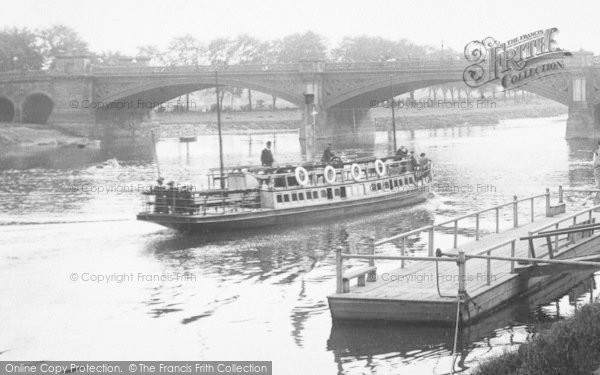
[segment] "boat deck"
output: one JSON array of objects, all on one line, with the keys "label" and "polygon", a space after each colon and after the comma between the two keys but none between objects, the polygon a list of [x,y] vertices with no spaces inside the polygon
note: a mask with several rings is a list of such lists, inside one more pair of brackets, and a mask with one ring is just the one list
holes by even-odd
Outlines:
[{"label": "boat deck", "polygon": [[[377,270],[377,274],[373,281],[367,281],[364,286],[356,285],[355,279],[347,291],[328,296],[333,319],[364,320],[384,320],[434,322],[450,323],[456,318],[457,300],[459,284],[458,267],[456,262],[413,261],[405,266],[386,271]],[[525,294],[544,282],[544,278],[527,276],[527,272],[533,268],[508,261],[469,258],[465,265],[465,284],[469,302],[461,310],[463,322],[474,319],[490,311],[514,297]],[[530,223],[498,233],[491,234],[476,241],[472,241],[459,247],[467,255],[487,255],[526,258],[530,256],[528,241],[518,240],[543,227],[550,225],[552,230],[558,225],[572,225],[573,213],[563,213],[552,217],[542,217]],[[573,238],[554,239],[553,247],[560,245],[560,251],[553,254],[556,259],[575,256],[586,255],[600,247],[600,235],[595,234],[574,244],[568,243]],[[536,258],[548,258],[546,239],[536,241],[534,246]],[[600,214],[592,210],[578,216],[579,223],[597,219]],[[490,264],[489,286],[488,283],[488,260]],[[452,249],[447,252],[457,254],[457,249]],[[439,279],[439,293],[435,280]],[[436,262],[439,268],[436,273]],[[516,267],[514,273],[511,267]]]}]

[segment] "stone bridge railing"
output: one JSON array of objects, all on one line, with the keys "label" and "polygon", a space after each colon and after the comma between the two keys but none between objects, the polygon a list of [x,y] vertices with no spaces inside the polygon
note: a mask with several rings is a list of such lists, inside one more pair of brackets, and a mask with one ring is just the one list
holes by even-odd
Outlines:
[{"label": "stone bridge railing", "polygon": [[[469,63],[463,59],[432,59],[408,58],[393,61],[377,62],[336,62],[314,61],[302,61],[298,63],[282,64],[251,64],[217,65],[173,66],[138,66],[134,65],[112,66],[93,65],[85,72],[77,72],[72,74],[80,75],[105,76],[127,74],[141,75],[162,74],[184,74],[221,72],[236,73],[269,73],[273,72],[292,73],[331,72],[405,70],[415,69],[422,70],[458,69],[465,68]],[[4,81],[26,77],[26,78],[70,75],[70,73],[50,70],[19,70],[17,71],[0,72],[0,80]],[[600,56],[595,56],[587,62],[591,65],[600,67]]]}]

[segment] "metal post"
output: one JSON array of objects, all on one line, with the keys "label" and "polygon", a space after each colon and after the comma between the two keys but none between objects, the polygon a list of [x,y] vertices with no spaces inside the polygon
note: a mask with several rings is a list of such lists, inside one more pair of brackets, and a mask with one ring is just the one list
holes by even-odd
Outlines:
[{"label": "metal post", "polygon": [[548,188],[546,188],[546,195],[545,193],[546,201],[546,217],[550,217],[550,189]]},{"label": "metal post", "polygon": [[[371,236],[370,239],[370,255],[375,255],[375,237]],[[367,280],[371,282],[376,281],[376,273],[374,272],[369,272],[368,277],[367,275]],[[375,260],[373,259],[369,259],[369,264],[370,268],[375,266]]]},{"label": "metal post", "polygon": [[[402,239],[401,256],[405,256],[406,250],[406,237],[403,237]],[[401,268],[404,268],[405,264],[405,260],[403,258],[401,261]]]},{"label": "metal post", "polygon": [[454,247],[456,250],[457,246],[457,242],[458,228],[458,220],[455,220],[454,223]]},{"label": "metal post", "polygon": [[563,203],[563,189],[562,185],[559,185],[559,203]]},{"label": "metal post", "polygon": [[221,123],[221,113],[219,91],[218,76],[218,72],[219,71],[215,70],[215,85],[216,95],[217,117],[218,131],[219,149],[220,171],[220,187],[222,190],[225,189],[224,173],[223,154],[222,138]]},{"label": "metal post", "polygon": [[495,210],[496,216],[496,233],[499,233],[499,210],[498,206]]},{"label": "metal post", "polygon": [[396,133],[395,112],[393,83],[393,75],[390,75],[390,80],[391,100],[390,98],[391,106],[392,117],[393,137],[393,147],[394,147],[393,151],[396,152],[397,148]]},{"label": "metal post", "polygon": [[458,263],[459,285],[458,291],[459,295],[463,296],[466,292],[466,261],[465,254],[463,250],[458,251],[457,265]]},{"label": "metal post", "polygon": [[531,198],[530,203],[531,201],[531,222],[534,222],[534,198]]},{"label": "metal post", "polygon": [[[514,258],[515,256],[515,250],[516,240],[513,240],[511,244],[511,258]],[[514,260],[511,260],[511,274],[515,273],[515,264]]]},{"label": "metal post", "polygon": [[476,241],[480,240],[479,239],[479,225],[480,227],[479,213],[477,213],[476,216],[476,230],[475,228],[476,234]]},{"label": "metal post", "polygon": [[514,228],[518,228],[518,199],[516,195],[513,198],[513,224]]},{"label": "metal post", "polygon": [[434,228],[432,225],[429,231],[429,243],[428,256],[431,257],[433,256],[434,250],[433,252],[434,240]]},{"label": "metal post", "polygon": [[342,250],[341,246],[336,249],[336,293],[339,293],[338,294],[343,292],[343,282],[342,277],[343,267]]},{"label": "metal post", "polygon": [[[486,273],[487,283],[488,287],[491,283],[491,259],[488,258],[487,261],[487,269]],[[487,256],[491,256],[491,250],[487,251]]]}]

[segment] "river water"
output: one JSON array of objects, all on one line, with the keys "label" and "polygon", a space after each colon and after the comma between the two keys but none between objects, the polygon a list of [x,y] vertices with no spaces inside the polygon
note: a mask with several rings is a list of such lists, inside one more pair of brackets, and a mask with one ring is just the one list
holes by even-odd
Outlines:
[{"label": "river water", "polygon": [[[152,360],[272,360],[275,374],[449,374],[452,364],[453,328],[410,325],[332,324],[326,297],[335,290],[335,248],[341,246],[350,251],[360,251],[360,242],[372,236],[380,238],[510,200],[515,194],[522,197],[543,193],[546,186],[556,192],[557,186],[595,187],[591,159],[592,143],[564,141],[566,117],[551,118],[508,120],[498,125],[398,132],[399,143],[428,154],[436,166],[434,195],[426,203],[403,209],[292,228],[278,228],[217,236],[191,236],[133,219],[142,206],[139,192],[152,184],[157,174],[151,147],[114,147],[100,150],[73,148],[46,151],[34,157],[25,157],[17,151],[5,153],[0,160],[0,302],[0,360]],[[588,272],[571,274],[559,294],[514,302],[507,308],[460,333],[458,370],[467,372],[482,359],[513,349],[548,323],[572,314],[580,305],[596,297],[597,275]],[[196,143],[182,144],[173,139],[161,140],[157,146],[159,165],[166,179],[203,185],[207,169],[218,165],[217,141],[215,136],[201,136]],[[232,135],[224,138],[226,165],[255,163],[266,140],[273,136]],[[274,151],[276,162],[290,162],[302,159],[296,134],[276,136]],[[375,150],[342,150],[347,153],[387,154],[386,133],[377,133]],[[580,207],[593,205],[593,198],[582,194],[567,197],[570,204]],[[426,254],[422,239],[409,242],[411,253]],[[102,161],[115,157],[120,165],[99,166]],[[382,252],[397,255],[398,248],[386,247]],[[503,225],[510,221],[508,212],[502,214]]]}]

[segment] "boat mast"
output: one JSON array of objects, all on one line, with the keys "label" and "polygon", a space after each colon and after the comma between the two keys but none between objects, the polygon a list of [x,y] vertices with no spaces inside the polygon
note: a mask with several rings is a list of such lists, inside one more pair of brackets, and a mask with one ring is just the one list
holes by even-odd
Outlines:
[{"label": "boat mast", "polygon": [[151,133],[152,140],[153,146],[153,154],[156,164],[157,174],[158,176],[156,177],[160,178],[161,176],[160,168],[158,158],[157,156],[156,143],[154,130],[152,130]]},{"label": "boat mast", "polygon": [[396,140],[396,130],[395,115],[394,100],[393,81],[393,77],[394,76],[390,75],[390,83],[391,97],[390,101],[391,105],[392,120],[393,134],[393,152],[395,153],[397,149]]},{"label": "boat mast", "polygon": [[215,70],[216,97],[217,109],[217,120],[218,130],[219,148],[220,170],[220,188],[225,190],[224,171],[223,158],[222,135],[221,126],[220,99],[219,95],[218,76],[218,72],[219,71]]}]

